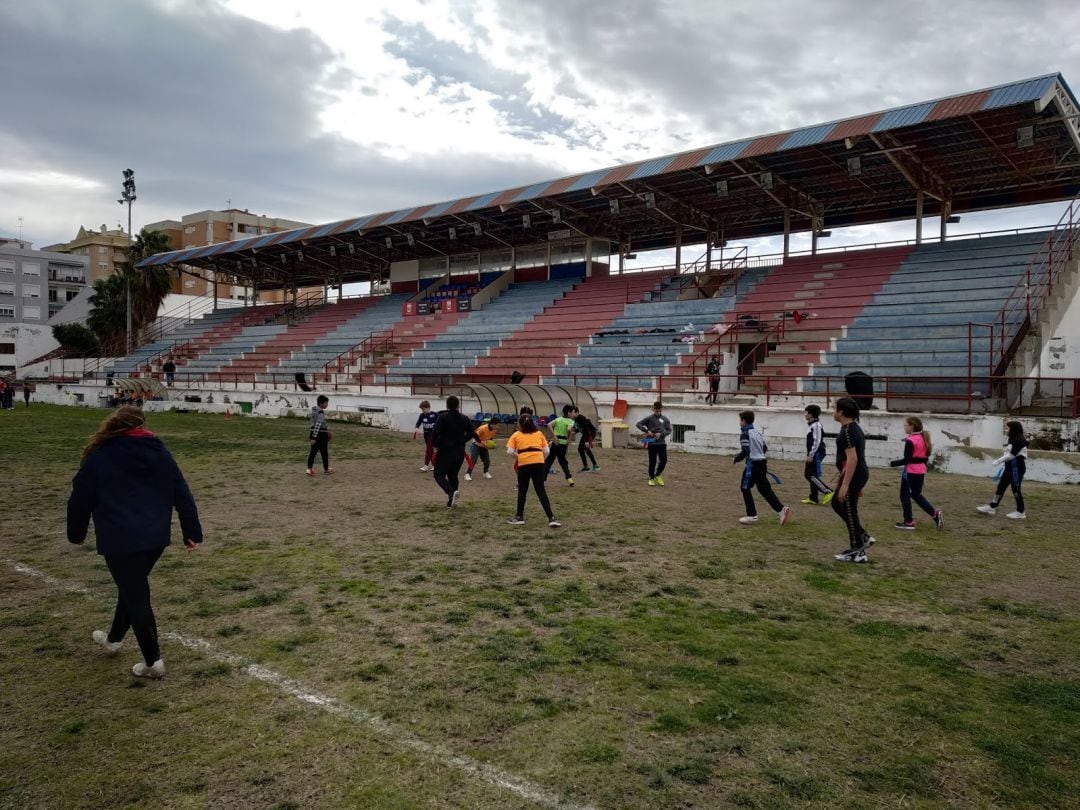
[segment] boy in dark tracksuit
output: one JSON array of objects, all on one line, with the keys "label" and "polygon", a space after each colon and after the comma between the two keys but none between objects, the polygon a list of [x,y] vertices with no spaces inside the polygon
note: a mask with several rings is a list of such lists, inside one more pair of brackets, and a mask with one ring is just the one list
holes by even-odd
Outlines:
[{"label": "boy in dark tracksuit", "polygon": [[328,397],[321,395],[317,398],[317,404],[311,409],[309,433],[310,448],[305,471],[308,476],[315,476],[313,465],[317,453],[321,455],[325,475],[332,474],[333,470],[329,465],[328,454],[328,445],[330,437],[325,415],[325,409],[328,404]]},{"label": "boy in dark tracksuit", "polygon": [[[826,453],[826,449],[823,439],[823,428],[819,420],[821,409],[816,405],[808,405],[803,412],[808,426],[806,438],[807,453],[804,466],[804,478],[810,483],[810,492],[808,497],[802,500],[803,504],[826,505],[832,500],[833,492],[822,480],[822,463]],[[824,497],[819,500],[821,493]]]},{"label": "boy in dark tracksuit", "polygon": [[643,432],[646,438],[651,439],[647,446],[648,450],[649,474],[648,486],[665,486],[662,474],[666,466],[667,458],[666,438],[671,432],[671,424],[669,419],[662,414],[662,402],[656,401],[653,406],[653,413],[636,424],[636,429]]},{"label": "boy in dark tracksuit", "polygon": [[458,474],[466,459],[465,449],[468,442],[478,440],[472,421],[459,412],[460,403],[457,396],[449,396],[446,401],[446,410],[439,415],[432,432],[432,437],[436,452],[434,471],[434,479],[447,496],[447,507],[452,508],[457,506],[460,495]]},{"label": "boy in dark tracksuit", "polygon": [[737,464],[745,459],[746,466],[741,485],[747,515],[739,519],[742,524],[751,524],[759,522],[752,492],[755,485],[760,493],[777,515],[782,526],[789,520],[790,509],[782,504],[773,491],[769,482],[766,457],[767,447],[763,436],[754,426],[755,414],[750,411],[740,412],[740,452],[732,461]]},{"label": "boy in dark tracksuit", "polygon": [[596,428],[589,418],[574,408],[571,413],[576,425],[575,431],[579,437],[578,451],[583,465],[581,472],[589,472],[591,463],[591,472],[599,472],[600,468],[591,449],[591,445],[596,433]]}]

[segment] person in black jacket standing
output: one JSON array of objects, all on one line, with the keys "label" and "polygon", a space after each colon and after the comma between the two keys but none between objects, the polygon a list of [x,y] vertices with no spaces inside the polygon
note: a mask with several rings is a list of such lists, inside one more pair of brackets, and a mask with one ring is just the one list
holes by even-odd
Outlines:
[{"label": "person in black jacket standing", "polygon": [[125,405],[106,419],[85,448],[67,505],[67,538],[74,545],[85,541],[91,516],[94,522],[97,550],[104,558],[117,587],[118,598],[110,631],[95,630],[91,637],[111,655],[118,653],[128,629],[133,630],[145,662],[136,663],[131,670],[136,677],[162,678],[165,674],[150,597],[148,576],[170,540],[170,530],[173,508],[178,512],[185,545],[190,551],[204,540],[196,505],[179,467],[160,439],[146,429],[142,409]]},{"label": "person in black jacket standing", "polygon": [[432,439],[437,454],[434,463],[434,479],[447,496],[447,506],[451,508],[456,506],[460,497],[458,473],[465,460],[465,449],[469,440],[479,441],[471,420],[461,414],[459,410],[459,399],[455,396],[448,396],[446,403],[446,410],[440,414],[433,429]]}]

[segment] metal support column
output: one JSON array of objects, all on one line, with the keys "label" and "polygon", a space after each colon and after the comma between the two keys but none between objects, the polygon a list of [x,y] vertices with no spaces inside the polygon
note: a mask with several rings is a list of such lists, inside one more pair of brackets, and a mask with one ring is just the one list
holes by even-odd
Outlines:
[{"label": "metal support column", "polygon": [[918,190],[916,194],[916,214],[915,212],[916,222],[915,239],[917,245],[922,243],[922,239],[924,211],[924,194],[922,190]]},{"label": "metal support column", "polygon": [[675,264],[676,274],[680,273],[682,264],[681,258],[682,254],[682,242],[683,230],[681,224],[677,224],[675,231],[676,242],[675,247]]},{"label": "metal support column", "polygon": [[790,230],[790,209],[785,208],[783,214],[784,233],[783,234],[783,257],[786,262],[789,256]]}]

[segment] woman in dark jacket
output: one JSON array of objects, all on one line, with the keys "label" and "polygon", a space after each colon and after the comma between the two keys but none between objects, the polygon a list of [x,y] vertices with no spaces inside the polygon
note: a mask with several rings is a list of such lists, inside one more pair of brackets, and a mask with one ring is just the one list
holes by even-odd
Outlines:
[{"label": "woman in dark jacket", "polygon": [[165,673],[150,596],[148,575],[170,541],[172,512],[175,507],[179,515],[185,546],[191,551],[204,539],[195,503],[181,472],[162,441],[145,428],[145,418],[141,409],[125,405],[105,420],[83,451],[81,466],[74,478],[67,511],[67,533],[69,542],[80,545],[86,538],[89,522],[93,517],[98,554],[102,554],[117,587],[118,597],[111,630],[93,632],[93,639],[111,654],[116,654],[129,627],[134,633],[145,661],[135,664],[132,671],[136,677],[163,678]]}]

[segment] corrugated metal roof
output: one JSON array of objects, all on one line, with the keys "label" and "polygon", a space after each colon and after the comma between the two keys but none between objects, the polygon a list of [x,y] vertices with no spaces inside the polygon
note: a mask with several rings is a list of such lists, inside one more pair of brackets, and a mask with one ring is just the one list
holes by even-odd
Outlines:
[{"label": "corrugated metal roof", "polygon": [[1044,95],[1054,81],[1060,79],[1060,74],[1052,74],[1043,77],[1017,82],[991,89],[989,96],[981,109],[985,110],[1038,100]]},{"label": "corrugated metal roof", "polygon": [[873,133],[915,125],[925,121],[937,102],[927,102],[896,109],[885,113],[873,128]]},{"label": "corrugated metal roof", "polygon": [[[660,157],[643,162],[614,167],[497,192],[319,226],[306,236],[323,236],[330,232],[346,233],[388,222],[406,222],[490,206],[496,200],[506,203],[540,198],[594,187],[598,182],[645,178],[679,170],[827,142],[874,132],[916,125],[928,120],[936,120],[1035,101],[1045,96],[1055,82],[1061,82],[1067,92],[1072,95],[1060,74],[1055,73],[972,92],[790,131],[717,145],[679,154]],[[281,242],[293,241],[310,229],[305,229],[234,243],[224,243],[229,250],[262,248]],[[183,261],[192,257],[191,249],[159,255],[163,261]],[[159,257],[152,257],[144,263],[157,263]]]},{"label": "corrugated metal roof", "polygon": [[783,150],[813,145],[823,142],[834,126],[833,124],[823,124],[793,132],[784,140],[778,148],[778,150]]}]

